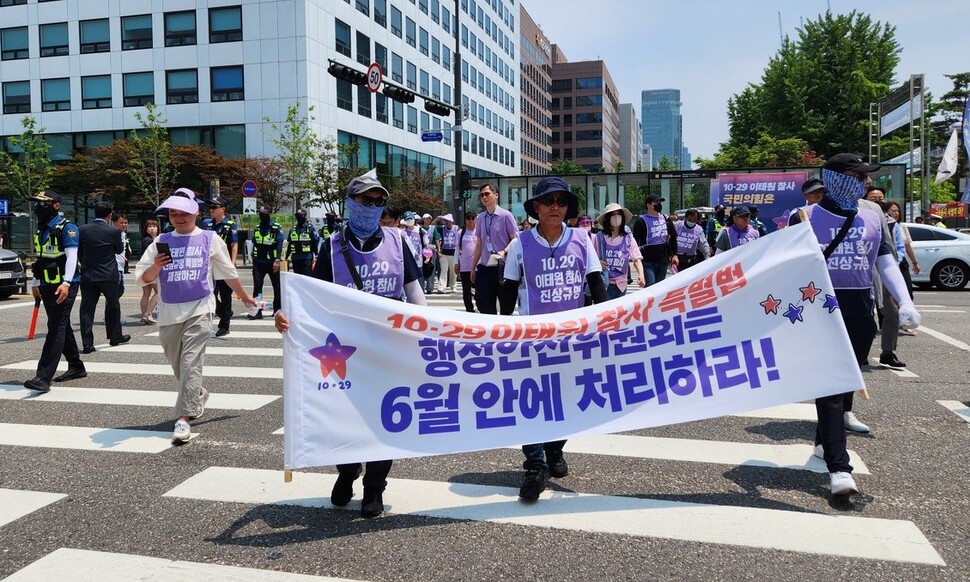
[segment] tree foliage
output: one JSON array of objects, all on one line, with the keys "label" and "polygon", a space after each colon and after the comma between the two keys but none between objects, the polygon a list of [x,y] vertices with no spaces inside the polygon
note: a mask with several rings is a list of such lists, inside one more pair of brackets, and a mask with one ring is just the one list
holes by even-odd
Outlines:
[{"label": "tree foliage", "polygon": [[390,179],[386,184],[390,193],[389,203],[401,210],[411,210],[422,213],[426,212],[435,215],[443,213],[446,209],[442,198],[444,175],[437,173],[435,166],[430,166],[424,171],[409,167],[404,168],[401,176]]},{"label": "tree foliage", "polygon": [[278,158],[284,167],[287,180],[286,187],[286,194],[294,209],[299,205],[301,198],[314,191],[315,173],[315,161],[318,157],[320,141],[311,128],[313,106],[308,107],[307,115],[301,115],[299,101],[288,106],[284,122],[277,124],[264,116],[264,121],[270,124],[272,131],[271,140],[278,149]]},{"label": "tree foliage", "polygon": [[868,145],[868,116],[870,103],[879,101],[889,94],[901,48],[895,38],[895,27],[873,20],[866,14],[856,11],[836,16],[829,11],[799,28],[796,40],[788,39],[770,61],[759,84],[752,84],[728,101],[730,137],[717,154],[726,153],[733,159],[738,152],[726,152],[730,148],[753,148],[765,135],[774,140],[801,139],[807,144],[806,151],[817,152],[823,157],[846,151],[864,152]]},{"label": "tree foliage", "polygon": [[558,176],[576,174],[587,174],[589,173],[587,169],[577,164],[573,160],[567,159],[556,159],[551,165],[549,175]]},{"label": "tree foliage", "polygon": [[820,166],[825,162],[808,145],[803,139],[795,138],[776,139],[763,132],[758,139],[751,145],[731,145],[723,144],[713,158],[708,159],[699,157],[695,161],[701,169],[715,169],[757,167],[816,166]]},{"label": "tree foliage", "polygon": [[165,196],[174,189],[178,173],[172,161],[172,147],[166,127],[167,121],[153,103],[148,103],[145,108],[147,113],[136,112],[135,116],[141,126],[141,130],[132,131],[129,136],[128,163],[114,168],[124,168],[132,187],[138,194],[132,198],[139,203],[158,205]]},{"label": "tree foliage", "polygon": [[0,192],[12,195],[13,200],[21,202],[18,205],[26,209],[28,199],[37,193],[50,187],[53,174],[53,167],[49,157],[50,146],[44,138],[45,128],[37,128],[36,119],[30,116],[25,116],[20,120],[24,131],[18,136],[10,137],[11,149],[20,155],[13,155],[0,150]]}]

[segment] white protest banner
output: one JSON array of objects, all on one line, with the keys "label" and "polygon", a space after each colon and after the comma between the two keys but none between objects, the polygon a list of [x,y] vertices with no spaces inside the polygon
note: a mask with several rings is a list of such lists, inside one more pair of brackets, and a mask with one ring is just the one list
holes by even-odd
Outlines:
[{"label": "white protest banner", "polygon": [[863,388],[863,381],[844,327],[817,239],[807,224],[800,224],[719,255],[651,287],[605,303],[563,313],[516,317],[499,317],[405,304],[299,275],[283,273],[283,307],[291,326],[284,339],[284,464],[287,469],[461,452],[557,440],[581,434],[609,433],[717,417]]}]

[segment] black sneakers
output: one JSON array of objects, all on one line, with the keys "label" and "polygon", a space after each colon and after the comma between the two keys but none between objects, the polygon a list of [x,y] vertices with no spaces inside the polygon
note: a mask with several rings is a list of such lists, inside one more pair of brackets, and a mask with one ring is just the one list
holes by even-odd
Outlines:
[{"label": "black sneakers", "polygon": [[362,517],[369,518],[373,518],[383,514],[384,508],[382,497],[382,492],[375,491],[369,488],[365,487],[363,497],[361,511]]},{"label": "black sneakers", "polygon": [[907,365],[899,360],[894,352],[885,352],[879,357],[880,364],[893,368],[902,368]]},{"label": "black sneakers", "polygon": [[353,483],[361,475],[361,468],[354,472],[343,472],[339,473],[336,481],[333,487],[330,500],[332,505],[338,507],[342,507],[347,505],[353,497]]},{"label": "black sneakers", "polygon": [[540,494],[546,489],[546,481],[548,476],[546,470],[540,469],[531,469],[526,472],[525,479],[520,489],[519,495],[520,499],[533,501],[538,499]]},{"label": "black sneakers", "polygon": [[547,463],[549,468],[549,474],[551,477],[558,478],[564,477],[568,475],[568,466],[564,458],[562,449],[556,450],[547,450],[545,451]]},{"label": "black sneakers", "polygon": [[229,329],[220,328],[215,332],[215,337],[223,337],[229,334]]}]

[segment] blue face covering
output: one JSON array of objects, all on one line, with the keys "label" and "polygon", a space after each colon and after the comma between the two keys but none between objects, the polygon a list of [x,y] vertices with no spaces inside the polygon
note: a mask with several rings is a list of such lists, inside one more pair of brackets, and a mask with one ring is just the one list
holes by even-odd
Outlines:
[{"label": "blue face covering", "polygon": [[378,230],[381,216],[385,208],[376,206],[366,206],[350,198],[346,199],[346,207],[349,212],[348,226],[353,234],[361,238],[366,238],[372,235]]},{"label": "blue face covering", "polygon": [[825,189],[825,196],[833,199],[843,210],[852,210],[857,208],[858,204],[858,200],[864,197],[867,183],[863,180],[824,168],[822,172]]}]

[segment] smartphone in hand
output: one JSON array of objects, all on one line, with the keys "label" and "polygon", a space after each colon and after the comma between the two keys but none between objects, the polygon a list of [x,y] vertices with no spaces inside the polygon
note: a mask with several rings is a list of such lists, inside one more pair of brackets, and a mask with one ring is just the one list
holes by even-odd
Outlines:
[{"label": "smartphone in hand", "polygon": [[158,254],[166,255],[171,257],[171,252],[169,244],[164,242],[157,242],[155,243]]}]

